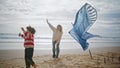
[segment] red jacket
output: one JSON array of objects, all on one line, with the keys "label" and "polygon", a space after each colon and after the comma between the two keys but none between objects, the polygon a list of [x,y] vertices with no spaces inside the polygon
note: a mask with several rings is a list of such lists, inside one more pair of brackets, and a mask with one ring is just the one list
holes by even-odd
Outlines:
[{"label": "red jacket", "polygon": [[34,47],[34,34],[28,33],[30,32],[24,32],[26,33],[19,35],[24,38],[24,46],[25,48]]}]

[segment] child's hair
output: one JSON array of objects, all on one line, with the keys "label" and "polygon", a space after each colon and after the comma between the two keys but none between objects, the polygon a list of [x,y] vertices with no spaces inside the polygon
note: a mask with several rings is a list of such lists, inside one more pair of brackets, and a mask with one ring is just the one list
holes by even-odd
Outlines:
[{"label": "child's hair", "polygon": [[30,26],[28,26],[26,27],[29,32],[33,34],[35,34],[36,30],[32,27]]},{"label": "child's hair", "polygon": [[62,32],[62,26],[61,25],[57,25],[57,29],[61,32]]}]

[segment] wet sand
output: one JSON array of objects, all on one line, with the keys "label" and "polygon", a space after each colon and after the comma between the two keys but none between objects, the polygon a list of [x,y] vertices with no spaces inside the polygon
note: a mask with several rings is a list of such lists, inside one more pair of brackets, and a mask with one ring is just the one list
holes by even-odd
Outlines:
[{"label": "wet sand", "polygon": [[[52,58],[52,54],[51,51],[41,50],[35,50],[35,53],[33,59],[37,65],[38,68],[120,68],[120,47],[117,47],[113,48],[113,47],[110,49],[114,49],[114,52],[113,50],[109,50],[110,48],[106,48],[105,52],[104,50],[97,49],[97,51],[93,49],[91,49],[92,57],[92,59],[89,53],[89,51],[84,52],[83,50],[83,52],[79,50],[75,49],[77,50],[69,50],[71,49],[66,50],[62,50],[58,59],[56,59]],[[25,68],[24,55],[24,50],[0,50],[0,68]],[[30,67],[32,68],[32,66]]]}]

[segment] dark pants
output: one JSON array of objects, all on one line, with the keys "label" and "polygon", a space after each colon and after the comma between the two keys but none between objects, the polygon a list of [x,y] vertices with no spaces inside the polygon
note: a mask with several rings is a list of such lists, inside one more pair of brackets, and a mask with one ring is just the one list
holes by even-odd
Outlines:
[{"label": "dark pants", "polygon": [[26,68],[30,68],[30,65],[34,66],[33,65],[35,64],[32,58],[33,56],[34,48],[25,48],[25,58]]},{"label": "dark pants", "polygon": [[53,50],[52,48],[53,52],[53,58],[58,58],[60,50],[59,47],[59,43],[56,43],[56,41],[53,41]]}]

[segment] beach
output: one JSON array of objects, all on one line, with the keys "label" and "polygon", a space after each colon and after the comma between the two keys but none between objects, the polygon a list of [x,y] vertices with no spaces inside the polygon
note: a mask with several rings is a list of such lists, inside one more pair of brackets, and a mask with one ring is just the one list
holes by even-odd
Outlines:
[{"label": "beach", "polygon": [[[50,50],[44,50],[36,49],[34,52],[33,60],[34,60],[37,65],[37,68],[120,68],[120,48],[119,46],[117,47],[109,47],[102,49],[104,48],[97,48],[99,49],[92,48],[90,51],[91,51],[92,57],[90,56],[89,51],[89,50],[85,51],[83,51],[79,49],[61,49],[60,55],[58,59],[56,59],[52,58],[52,51]],[[14,50],[10,49],[8,49],[10,50],[6,49],[8,50],[0,50],[0,68],[25,68],[24,55],[24,49],[18,49],[20,50],[16,49],[17,50],[13,49]],[[32,66],[30,67],[32,68]]]},{"label": "beach", "polygon": [[[20,32],[22,34],[23,33],[21,29],[21,27],[26,28],[26,26],[30,26],[34,27],[36,31],[34,43],[35,43],[33,59],[37,65],[37,68],[120,68],[120,11],[120,5],[119,7],[120,0],[117,1],[113,0],[103,0],[99,1],[95,0],[58,0],[60,1],[54,0],[0,0],[0,68],[25,68],[24,51],[24,39],[18,36]],[[84,51],[83,50],[80,44],[69,34],[71,30],[77,21],[77,17],[79,18],[80,16],[80,23],[84,23],[84,27],[83,26],[81,27],[82,24],[78,24],[83,30],[83,27],[85,31],[80,30],[83,34],[88,32],[89,33],[100,37],[97,37],[91,38],[85,41],[89,44],[88,50]],[[60,54],[58,59],[56,59],[52,58],[52,32],[48,25],[47,24],[46,19],[48,19],[51,24],[56,27],[58,24],[62,25],[63,29],[63,35],[60,44]],[[88,23],[93,26],[90,27],[89,25],[86,29],[84,22],[88,22]],[[87,4],[86,3],[90,4],[93,8],[89,9],[91,7],[87,6],[84,9],[84,4]],[[82,10],[83,7],[84,11],[78,12],[78,11]],[[96,10],[92,12],[93,9],[97,9]],[[75,30],[77,35],[79,33]],[[94,14],[95,11],[96,11],[98,12]],[[76,15],[80,13],[82,14],[78,15]],[[31,68],[33,68],[32,65]]]}]

